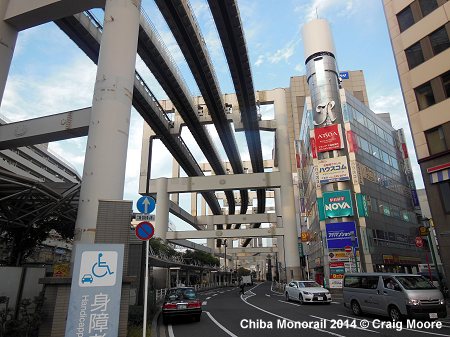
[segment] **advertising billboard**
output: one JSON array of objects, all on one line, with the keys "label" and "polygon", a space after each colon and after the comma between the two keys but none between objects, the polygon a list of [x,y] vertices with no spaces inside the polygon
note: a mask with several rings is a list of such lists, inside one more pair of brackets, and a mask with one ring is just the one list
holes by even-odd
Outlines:
[{"label": "advertising billboard", "polygon": [[345,156],[340,156],[340,157],[318,160],[318,176],[320,184],[323,184],[340,181],[346,181],[350,179],[348,167],[347,160]]},{"label": "advertising billboard", "polygon": [[353,207],[351,199],[351,194],[350,190],[339,190],[341,191],[323,192],[323,202],[324,212],[325,218],[348,217],[354,215]]},{"label": "advertising billboard", "polygon": [[[358,241],[356,233],[356,225],[354,221],[350,222],[331,223],[327,224],[326,225],[327,243],[329,249],[342,249],[347,246],[358,248]],[[354,238],[354,240],[351,239]]]},{"label": "advertising billboard", "polygon": [[314,129],[315,146],[318,153],[324,152],[341,149],[343,148],[343,143],[342,130],[340,124],[335,124],[333,125],[327,126]]}]

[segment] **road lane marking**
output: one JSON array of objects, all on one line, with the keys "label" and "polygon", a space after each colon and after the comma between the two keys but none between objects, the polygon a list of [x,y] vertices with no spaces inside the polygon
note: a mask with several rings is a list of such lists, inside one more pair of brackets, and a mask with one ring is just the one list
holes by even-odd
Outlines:
[{"label": "road lane marking", "polygon": [[268,294],[264,294],[266,295],[265,296],[270,297],[272,296]]},{"label": "road lane marking", "polygon": [[340,302],[333,301],[330,303],[336,304],[340,304]]},{"label": "road lane marking", "polygon": [[[430,332],[423,330],[410,329],[405,327],[402,327],[403,330],[405,330],[417,332],[422,333],[439,336],[443,336],[447,337],[450,335],[446,334],[441,334],[433,332]],[[373,320],[363,319],[361,319],[349,316],[343,315],[336,315],[339,316],[349,318],[357,320],[366,320],[370,322],[373,322]]]},{"label": "road lane marking", "polygon": [[[208,316],[216,325],[230,336],[234,337],[238,337],[238,336],[234,334],[222,325],[216,320],[214,318],[208,311],[202,311],[205,312]],[[171,336],[169,337],[173,337],[175,336]]]},{"label": "road lane marking", "polygon": [[207,297],[206,300],[212,299],[211,298],[211,297]]},{"label": "road lane marking", "polygon": [[[255,305],[248,302],[247,299],[248,298],[253,296],[250,296],[244,299],[242,295],[241,296],[241,300],[242,298],[243,302],[253,307],[270,315],[295,323],[295,321],[285,317],[279,315],[261,308]],[[334,336],[340,337],[344,337],[346,336],[342,335],[329,331],[320,329],[316,328],[318,329],[314,329],[314,330],[330,334]],[[253,289],[257,287],[252,288]],[[255,295],[256,294],[252,295],[255,296]]]},{"label": "road lane marking", "polygon": [[[349,326],[349,328],[352,328],[365,331],[371,332],[379,334],[380,332],[357,326]],[[308,315],[311,317],[320,319],[328,321],[334,321],[331,319],[329,319],[317,316],[312,315]]]},{"label": "road lane marking", "polygon": [[173,329],[171,324],[169,324],[168,327],[168,331],[169,337],[175,337],[174,334]]},{"label": "road lane marking", "polygon": [[202,304],[202,306],[206,306],[207,305],[207,301],[203,301]]}]

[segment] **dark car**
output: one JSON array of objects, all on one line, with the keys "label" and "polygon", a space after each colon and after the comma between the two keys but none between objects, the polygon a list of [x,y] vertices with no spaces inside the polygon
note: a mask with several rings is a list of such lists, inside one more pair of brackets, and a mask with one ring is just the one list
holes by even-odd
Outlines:
[{"label": "dark car", "polygon": [[167,291],[162,307],[162,315],[163,323],[167,324],[171,318],[176,317],[188,316],[193,317],[195,321],[199,322],[201,318],[202,308],[202,302],[199,298],[194,288],[190,287],[178,287],[176,288],[172,288]]}]

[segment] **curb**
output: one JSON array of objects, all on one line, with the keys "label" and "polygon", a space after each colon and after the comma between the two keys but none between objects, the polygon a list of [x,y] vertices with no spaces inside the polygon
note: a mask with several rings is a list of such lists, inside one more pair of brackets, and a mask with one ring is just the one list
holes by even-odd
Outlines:
[{"label": "curb", "polygon": [[157,323],[159,316],[161,312],[161,308],[159,308],[156,312],[152,320],[151,327],[151,335],[152,337],[156,337],[158,336],[157,329]]}]

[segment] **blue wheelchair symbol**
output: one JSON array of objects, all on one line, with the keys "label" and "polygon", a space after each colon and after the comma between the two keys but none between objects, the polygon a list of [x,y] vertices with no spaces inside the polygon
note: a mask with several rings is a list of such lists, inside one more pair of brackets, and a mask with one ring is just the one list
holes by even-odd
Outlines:
[{"label": "blue wheelchair symbol", "polygon": [[104,261],[100,260],[103,255],[103,253],[99,253],[98,256],[98,260],[92,267],[92,273],[95,277],[100,278],[104,277],[104,276],[113,274],[114,272],[110,270],[110,268],[108,264]]}]

